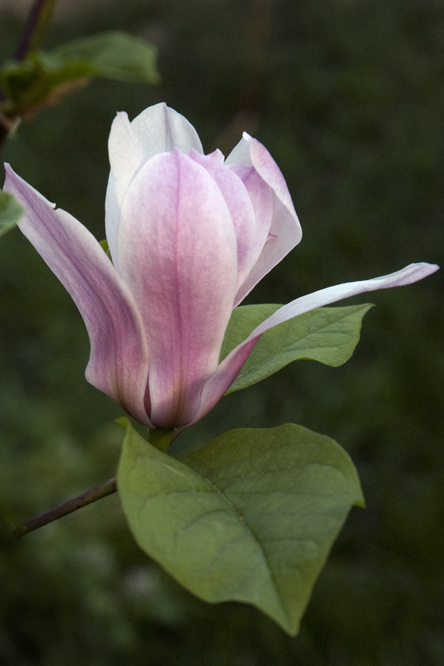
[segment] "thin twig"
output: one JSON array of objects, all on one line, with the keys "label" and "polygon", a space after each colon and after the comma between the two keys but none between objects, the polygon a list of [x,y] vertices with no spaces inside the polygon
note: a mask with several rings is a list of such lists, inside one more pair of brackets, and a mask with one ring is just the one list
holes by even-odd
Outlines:
[{"label": "thin twig", "polygon": [[[14,56],[15,60],[20,61],[24,60],[30,51],[36,48],[41,40],[45,28],[55,7],[57,0],[34,0],[23,30],[19,43]],[[0,150],[2,149],[11,130],[8,121],[13,127],[18,118],[15,114],[7,118],[0,118]],[[0,90],[0,102],[6,102],[4,95]]]},{"label": "thin twig", "polygon": [[0,150],[1,150],[8,136],[9,132],[9,131],[6,127],[1,121],[1,118],[0,121]]},{"label": "thin twig", "polygon": [[66,502],[63,504],[45,513],[35,517],[27,521],[13,530],[9,538],[9,542],[13,543],[17,541],[27,534],[62,517],[116,492],[117,490],[117,479],[114,477],[106,482],[95,487]]},{"label": "thin twig", "polygon": [[17,61],[21,61],[25,59],[28,53],[36,48],[41,40],[44,30],[56,5],[57,0],[34,0],[34,1],[24,27],[22,35],[14,56]]}]

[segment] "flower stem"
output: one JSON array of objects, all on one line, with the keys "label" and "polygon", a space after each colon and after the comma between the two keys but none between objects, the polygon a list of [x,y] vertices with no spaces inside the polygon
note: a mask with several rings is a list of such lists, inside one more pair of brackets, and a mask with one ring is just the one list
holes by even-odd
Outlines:
[{"label": "flower stem", "polygon": [[107,496],[117,491],[117,480],[115,476],[112,479],[89,490],[51,510],[27,521],[13,530],[9,537],[8,541],[12,543],[16,542],[25,535],[64,516]]},{"label": "flower stem", "polygon": [[57,0],[34,0],[34,1],[24,27],[22,35],[14,56],[17,61],[21,61],[25,59],[29,51],[34,50],[40,42],[45,28],[55,7]]}]

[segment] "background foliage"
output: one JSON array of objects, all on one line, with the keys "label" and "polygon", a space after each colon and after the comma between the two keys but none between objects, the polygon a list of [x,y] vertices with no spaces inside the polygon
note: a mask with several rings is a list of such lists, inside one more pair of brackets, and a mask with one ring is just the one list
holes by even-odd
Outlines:
[{"label": "background foliage", "polygon": [[[368,509],[354,509],[318,582],[299,637],[292,640],[254,609],[233,603],[209,607],[184,592],[138,550],[125,525],[116,495],[26,537],[17,548],[1,555],[0,663],[51,666],[85,663],[94,666],[227,666],[433,666],[444,664],[444,543],[443,428],[440,414],[444,369],[441,274],[416,285],[371,295],[377,306],[366,316],[360,345],[352,361],[337,369],[308,362],[297,362],[260,384],[226,397],[203,422],[178,440],[177,448],[195,447],[231,427],[271,427],[290,420],[333,437],[349,450],[360,473]],[[131,0],[87,5],[66,17],[61,11],[49,29],[43,48],[105,30],[122,29],[153,41],[159,48],[160,86],[96,81],[22,126],[2,155],[31,184],[83,221],[99,238],[103,237],[103,204],[108,170],[106,141],[115,110],[126,110],[132,118],[150,104],[163,100],[186,116],[197,128],[207,152],[218,145],[227,153],[245,128],[267,145],[287,179],[305,234],[301,245],[253,291],[247,302],[284,302],[327,285],[388,273],[414,261],[443,262],[443,74],[444,6],[437,0],[188,0]],[[112,419],[122,415],[120,409],[83,380],[89,344],[82,321],[68,295],[20,233],[13,230],[0,241],[0,502],[7,516],[18,523],[114,475],[123,435]],[[23,23],[0,4],[0,59],[12,55]]]}]

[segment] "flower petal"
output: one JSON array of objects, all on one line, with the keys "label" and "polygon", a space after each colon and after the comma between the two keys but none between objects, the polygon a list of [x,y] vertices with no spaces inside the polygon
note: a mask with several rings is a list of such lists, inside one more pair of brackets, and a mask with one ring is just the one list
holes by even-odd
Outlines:
[{"label": "flower petal", "polygon": [[403,269],[391,274],[367,280],[341,284],[329,287],[301,297],[284,306],[254,329],[245,341],[232,350],[219,366],[217,371],[204,387],[200,409],[190,425],[203,418],[222,397],[238,374],[257,341],[264,332],[281,323],[301,314],[351,296],[366,292],[411,284],[424,278],[438,270],[439,266],[426,263],[411,264]]},{"label": "flower petal", "polygon": [[234,228],[237,244],[238,267],[237,288],[244,282],[246,276],[259,256],[261,248],[258,248],[258,231],[255,213],[251,200],[241,179],[230,169],[225,166],[222,153],[218,151],[206,156],[192,150],[189,156],[208,171],[218,186],[224,198],[230,213]]},{"label": "flower petal", "polygon": [[13,194],[25,208],[25,213],[18,224],[20,228],[72,296],[85,322],[91,342],[91,352],[85,377],[91,384],[114,399],[137,420],[149,426],[150,424],[143,402],[148,372],[148,361],[140,318],[133,303],[132,298],[107,256],[91,233],[73,217],[61,209],[57,210],[39,193],[14,173],[9,165],[5,165],[7,176],[4,188]]},{"label": "flower petal", "polygon": [[199,407],[202,386],[217,367],[220,349],[231,312],[236,289],[237,267],[236,241],[231,217],[224,199],[214,180],[203,167],[176,149],[171,153],[157,155],[144,165],[131,183],[122,207],[118,241],[118,256],[121,274],[141,309],[150,357],[149,393],[151,421],[157,426],[166,428],[180,426],[191,421]]},{"label": "flower petal", "polygon": [[105,203],[106,219],[106,234],[109,248],[114,262],[116,257],[116,242],[120,209],[126,191],[132,179],[144,162],[144,152],[125,112],[119,112],[112,124],[108,144],[109,155],[111,170],[107,190]]},{"label": "flower petal", "polygon": [[298,298],[278,310],[274,314],[259,325],[250,335],[245,342],[259,336],[267,330],[300,314],[361,293],[408,285],[417,282],[438,270],[439,266],[426,263],[415,263],[393,273],[371,279],[345,283],[325,288]]},{"label": "flower petal", "polygon": [[196,131],[186,118],[163,103],[160,103],[149,107],[137,116],[131,123],[132,128],[144,152],[145,162],[155,155],[164,152],[170,152],[177,148],[187,155],[193,147],[197,152],[203,153],[202,145]]},{"label": "flower petal", "polygon": [[116,184],[115,188],[116,196],[119,206],[122,204],[123,198],[130,183],[135,174],[146,160],[145,159],[144,152],[139,142],[136,134],[125,112],[119,112],[116,116],[112,124],[108,143],[109,155],[111,170],[116,179]]},{"label": "flower petal", "polygon": [[[237,165],[245,167],[254,167],[257,173],[273,192],[273,212],[269,232],[272,237],[265,243],[261,255],[248,276],[237,297],[236,302],[239,303],[260,280],[266,274],[294,247],[299,243],[302,237],[302,231],[284,178],[277,165],[265,147],[258,141],[244,133],[243,138],[233,150],[226,160],[226,165]],[[258,185],[252,181],[251,197]],[[248,189],[248,182],[245,180],[245,185]]]},{"label": "flower petal", "polygon": [[115,267],[119,270],[117,256],[116,242],[122,202],[130,182],[143,164],[157,154],[163,152],[171,152],[176,146],[185,153],[193,149],[203,154],[202,146],[197,133],[191,124],[181,115],[163,103],[148,107],[130,123],[126,112],[119,112],[113,122],[108,143],[111,169],[107,190],[105,203],[106,219],[106,236]]},{"label": "flower petal", "polygon": [[229,168],[241,179],[247,191],[253,206],[256,224],[256,232],[250,248],[248,270],[243,273],[243,279],[238,285],[238,290],[235,301],[235,307],[239,304],[257,283],[256,275],[260,269],[261,264],[257,263],[263,252],[268,239],[276,237],[270,235],[270,229],[273,219],[273,191],[259,175],[253,167],[243,167],[236,165]]},{"label": "flower petal", "polygon": [[105,224],[106,236],[113,263],[117,271],[119,272],[117,256],[117,240],[118,228],[120,217],[120,207],[117,201],[117,199],[115,187],[116,179],[114,175],[111,171],[109,176],[105,200]]}]

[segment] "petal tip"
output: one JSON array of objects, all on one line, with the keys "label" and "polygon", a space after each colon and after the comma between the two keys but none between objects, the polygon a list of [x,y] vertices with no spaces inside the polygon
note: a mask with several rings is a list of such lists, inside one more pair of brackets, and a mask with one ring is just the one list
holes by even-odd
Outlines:
[{"label": "petal tip", "polygon": [[436,264],[432,264],[425,262],[420,262],[416,263],[411,264],[398,273],[405,273],[407,278],[413,282],[418,281],[434,273],[440,269],[440,266]]},{"label": "petal tip", "polygon": [[5,184],[8,177],[14,176],[16,175],[9,163],[5,162],[4,165],[4,167],[6,175]]},{"label": "petal tip", "polygon": [[20,184],[21,179],[12,168],[9,163],[4,163],[5,173],[5,178],[3,190],[8,192],[13,189]]}]

